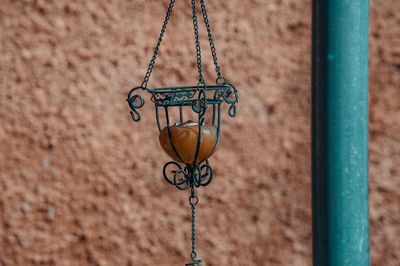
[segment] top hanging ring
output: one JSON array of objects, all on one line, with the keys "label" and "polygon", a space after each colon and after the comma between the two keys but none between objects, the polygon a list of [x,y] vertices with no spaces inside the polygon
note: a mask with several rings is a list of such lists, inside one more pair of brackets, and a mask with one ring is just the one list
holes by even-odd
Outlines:
[{"label": "top hanging ring", "polygon": [[201,87],[205,88],[206,86],[206,84],[204,80],[200,80],[197,84],[197,88],[200,89]]},{"label": "top hanging ring", "polygon": [[222,77],[219,77],[216,79],[216,83],[218,86],[226,84],[227,82],[225,78],[221,76]]}]

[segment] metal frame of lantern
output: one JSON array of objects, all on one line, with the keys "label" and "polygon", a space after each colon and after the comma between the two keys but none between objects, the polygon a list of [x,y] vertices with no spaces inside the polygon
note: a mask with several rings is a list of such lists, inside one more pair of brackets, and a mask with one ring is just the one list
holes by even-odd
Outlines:
[{"label": "metal frame of lantern", "polygon": [[[199,201],[195,189],[211,183],[214,173],[208,159],[215,151],[220,139],[221,113],[221,105],[225,103],[228,105],[228,114],[232,117],[236,117],[236,105],[238,101],[238,90],[222,76],[217,57],[215,45],[213,38],[204,0],[191,0],[193,24],[196,48],[196,55],[199,78],[198,84],[194,86],[187,86],[152,88],[147,88],[147,84],[150,78],[158,53],[159,49],[175,4],[175,0],[170,0],[165,19],[160,34],[144,79],[141,85],[133,88],[128,95],[127,101],[131,110],[130,114],[134,122],[140,121],[141,117],[139,110],[145,103],[144,98],[139,94],[138,89],[151,94],[151,100],[155,106],[157,126],[160,132],[160,141],[165,128],[167,132],[167,137],[174,156],[167,154],[175,159],[164,164],[163,174],[166,181],[180,190],[191,190],[189,201],[192,213],[191,220],[191,242],[192,246],[191,253],[192,262],[185,264],[189,266],[201,265],[202,260],[197,258],[196,245],[196,235],[195,210]],[[193,160],[183,160],[172,133],[172,128],[184,124],[184,108],[189,109],[197,115],[197,123],[191,122],[198,127]],[[216,85],[206,85],[203,76],[201,53],[196,5],[196,1],[199,1],[205,25],[217,76]],[[199,158],[201,152],[202,144],[206,136],[202,136],[202,129],[209,125],[216,130],[216,139],[212,150],[203,158]],[[173,108],[179,110],[179,119],[178,123],[172,123],[170,115]],[[211,123],[207,124],[205,116],[208,108],[212,108],[212,114]],[[165,115],[165,127],[161,125],[161,114],[163,110]]]},{"label": "metal frame of lantern", "polygon": [[[144,106],[145,102],[144,98],[135,92],[139,89],[145,90],[151,94],[151,100],[155,105],[157,126],[160,133],[163,127],[161,124],[160,117],[160,109],[164,109],[166,126],[168,133],[168,138],[175,154],[179,158],[181,163],[184,163],[172,137],[171,129],[170,108],[179,108],[179,124],[184,122],[184,116],[183,107],[188,106],[198,115],[198,134],[197,145],[193,162],[189,163],[185,163],[184,169],[176,161],[171,161],[166,163],[163,169],[163,174],[166,181],[181,190],[185,190],[189,188],[193,185],[196,187],[205,186],[211,182],[213,175],[213,170],[207,159],[203,164],[196,163],[202,139],[201,128],[205,122],[205,114],[209,106],[212,106],[212,120],[210,124],[217,128],[217,139],[214,150],[219,142],[220,138],[221,112],[221,104],[225,103],[229,105],[228,114],[232,117],[236,117],[236,104],[238,101],[238,93],[234,85],[226,82],[220,85],[206,86],[187,86],[169,87],[145,89],[139,86],[132,89],[128,95],[128,103],[131,109],[131,116],[134,122],[140,121],[141,116],[138,110]],[[172,176],[169,176],[168,170],[169,166],[174,166],[178,169],[171,171]],[[206,92],[211,92],[213,96],[208,98]]]}]

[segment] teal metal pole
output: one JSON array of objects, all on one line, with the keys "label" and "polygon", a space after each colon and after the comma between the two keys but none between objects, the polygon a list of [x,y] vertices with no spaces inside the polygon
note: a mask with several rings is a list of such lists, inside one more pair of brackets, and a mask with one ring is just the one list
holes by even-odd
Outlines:
[{"label": "teal metal pole", "polygon": [[368,34],[369,0],[313,0],[312,79],[312,172],[313,244],[313,260],[314,266],[370,266],[369,249],[368,190]]}]

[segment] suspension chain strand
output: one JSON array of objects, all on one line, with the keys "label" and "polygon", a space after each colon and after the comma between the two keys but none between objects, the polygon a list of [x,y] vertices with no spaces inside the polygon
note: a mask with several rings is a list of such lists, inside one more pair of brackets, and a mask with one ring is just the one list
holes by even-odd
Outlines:
[{"label": "suspension chain strand", "polygon": [[147,84],[150,79],[159,50],[162,40],[167,28],[168,23],[172,13],[175,2],[175,0],[170,0],[170,1],[167,12],[158,40],[151,59],[141,87],[145,89],[147,86]]},{"label": "suspension chain strand", "polygon": [[217,55],[215,44],[212,33],[210,23],[209,21],[205,3],[205,0],[200,0],[201,8],[204,21],[204,22],[206,26],[208,38],[210,46],[214,64],[216,73],[217,73],[217,80],[221,80],[221,79],[225,80],[222,76],[221,71],[220,64],[219,66]]},{"label": "suspension chain strand", "polygon": [[201,84],[205,85],[205,82],[203,78],[201,51],[199,36],[198,21],[196,9],[196,0],[193,0],[191,1],[192,5],[192,11],[193,23],[195,39],[196,49],[196,55],[197,63],[199,78],[199,84]]},{"label": "suspension chain strand", "polygon": [[191,239],[192,245],[191,256],[192,262],[187,264],[184,265],[186,266],[191,266],[200,265],[203,261],[197,258],[196,245],[196,205],[198,204],[199,200],[195,192],[195,188],[194,181],[191,186],[191,194],[189,198],[189,202],[191,207],[192,214],[191,219],[192,220],[191,225]]},{"label": "suspension chain strand", "polygon": [[[161,44],[167,28],[176,0],[170,0],[167,12],[158,40],[148,67],[143,81],[141,87],[145,89],[149,81],[157,58]],[[218,62],[217,53],[206,8],[205,0],[200,0],[200,4],[203,18],[206,26],[209,43],[210,46],[216,73],[217,73],[217,85],[221,80],[224,84],[226,81],[221,72],[221,68]],[[196,51],[196,58],[198,70],[199,80],[199,84],[206,85],[203,77],[202,60],[199,32],[198,21],[196,9],[196,0],[191,0],[192,8],[192,12],[194,32],[195,37]]]}]

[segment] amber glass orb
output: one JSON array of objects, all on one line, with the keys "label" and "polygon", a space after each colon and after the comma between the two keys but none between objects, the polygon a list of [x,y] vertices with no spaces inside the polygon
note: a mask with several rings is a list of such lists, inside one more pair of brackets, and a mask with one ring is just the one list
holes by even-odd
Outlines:
[{"label": "amber glass orb", "polygon": [[[189,164],[194,162],[198,140],[199,124],[190,120],[188,122],[176,124],[170,127],[171,137],[173,143],[179,156],[176,154],[170,140],[167,127],[166,127],[160,132],[159,139],[161,145],[164,151],[174,160],[178,162]],[[212,125],[205,124],[201,126],[201,140],[196,163],[201,163],[210,157],[215,152],[218,145],[217,128]]]}]

